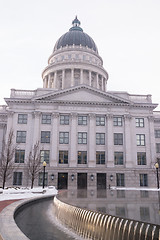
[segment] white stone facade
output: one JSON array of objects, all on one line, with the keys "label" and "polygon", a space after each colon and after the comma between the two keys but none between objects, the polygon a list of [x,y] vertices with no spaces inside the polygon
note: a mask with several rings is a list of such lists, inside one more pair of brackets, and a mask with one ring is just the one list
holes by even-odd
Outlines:
[{"label": "white stone facade", "polygon": [[[33,91],[19,90],[12,89],[10,98],[5,98],[7,106],[2,108],[0,112],[0,147],[2,148],[2,138],[9,133],[10,129],[14,129],[14,142],[16,143],[19,135],[17,150],[23,150],[24,156],[24,162],[17,164],[17,172],[22,172],[20,182],[14,182],[12,177],[7,183],[8,187],[13,184],[26,186],[30,185],[26,166],[28,155],[34,144],[38,141],[40,142],[40,150],[47,154],[47,185],[54,185],[59,188],[75,189],[80,188],[106,188],[110,186],[141,187],[156,187],[156,176],[154,164],[160,156],[160,113],[154,111],[157,105],[152,103],[151,95],[132,95],[125,92],[116,92],[106,91],[107,87],[108,74],[103,67],[103,61],[96,51],[87,47],[73,45],[54,50],[48,61],[48,65],[42,73],[43,84],[43,88],[37,89]],[[41,183],[38,178],[35,184],[37,185]]]}]

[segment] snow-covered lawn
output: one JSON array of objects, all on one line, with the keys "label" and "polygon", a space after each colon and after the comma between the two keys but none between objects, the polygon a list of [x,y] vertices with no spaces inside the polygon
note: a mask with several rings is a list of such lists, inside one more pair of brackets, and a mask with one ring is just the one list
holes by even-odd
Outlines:
[{"label": "snow-covered lawn", "polygon": [[56,195],[58,193],[57,189],[53,186],[48,186],[50,187],[45,187],[44,189],[41,187],[37,187],[32,189],[28,187],[14,188],[6,188],[4,189],[0,188],[0,201],[8,200],[13,199],[22,199],[35,197],[51,195]]}]

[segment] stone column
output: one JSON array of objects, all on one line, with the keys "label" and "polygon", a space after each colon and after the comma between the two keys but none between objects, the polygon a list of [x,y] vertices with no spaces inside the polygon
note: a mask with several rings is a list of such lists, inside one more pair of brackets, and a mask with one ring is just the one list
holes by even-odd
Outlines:
[{"label": "stone column", "polygon": [[70,130],[70,137],[69,135],[70,140],[70,144],[69,147],[70,145],[69,153],[70,151],[69,162],[69,167],[76,167],[77,165],[77,143],[78,145],[77,140],[78,142],[77,135],[77,113],[71,113],[71,117]]},{"label": "stone column", "polygon": [[41,135],[40,130],[40,126],[41,112],[37,111],[34,111],[32,115],[34,119],[34,125],[32,139],[31,139],[33,142],[33,144],[36,144],[37,141],[41,142],[41,138],[40,140]]},{"label": "stone column", "polygon": [[80,84],[83,84],[83,69],[80,69]]},{"label": "stone column", "polygon": [[147,164],[149,167],[154,166],[154,165],[156,161],[156,155],[155,151],[156,147],[154,131],[154,118],[153,116],[149,116],[148,119],[149,120],[144,122],[146,123],[144,123],[147,130],[148,130],[145,135],[146,139],[145,140],[146,148],[146,152]]},{"label": "stone column", "polygon": [[96,167],[96,132],[95,128],[96,130],[95,121],[96,123],[95,118],[95,114],[89,114],[89,123],[88,140],[88,167]]},{"label": "stone column", "polygon": [[92,81],[91,75],[91,71],[89,71],[89,86],[91,86],[91,79]]},{"label": "stone column", "polygon": [[51,88],[51,74],[49,72],[48,77],[48,88]]},{"label": "stone column", "polygon": [[[114,149],[113,145],[114,147],[113,130],[113,116],[112,114],[108,114],[107,117],[106,126],[107,124],[107,146],[108,158],[107,167],[114,167]],[[106,155],[107,157],[107,152]]]},{"label": "stone column", "polygon": [[71,87],[74,86],[74,69],[71,69]]},{"label": "stone column", "polygon": [[99,90],[99,76],[97,72],[96,77],[96,86]]},{"label": "stone column", "polygon": [[65,81],[65,70],[62,70],[62,89],[64,89]]},{"label": "stone column", "polygon": [[132,119],[131,115],[128,114],[124,116],[124,134],[123,145],[125,150],[124,155],[124,166],[128,167],[129,168],[133,167],[132,156],[132,151],[131,136],[132,136],[131,133],[131,119]]},{"label": "stone column", "polygon": [[52,147],[50,149],[50,166],[55,167],[57,167],[58,166],[59,156],[58,148],[59,144],[59,134],[58,136],[59,132],[59,113],[53,113],[52,116],[52,122],[51,137],[51,141],[52,145],[51,145]]},{"label": "stone column", "polygon": [[55,71],[54,74],[54,87],[52,88],[56,89],[57,87],[57,71]]},{"label": "stone column", "polygon": [[46,88],[47,88],[47,77],[46,75],[43,81],[43,87]]}]

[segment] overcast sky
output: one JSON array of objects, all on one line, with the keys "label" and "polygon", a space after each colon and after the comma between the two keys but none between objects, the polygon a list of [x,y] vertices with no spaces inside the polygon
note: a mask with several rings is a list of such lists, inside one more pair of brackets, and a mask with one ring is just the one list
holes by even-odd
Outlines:
[{"label": "overcast sky", "polygon": [[[104,67],[109,74],[109,78],[107,88],[110,91],[126,91],[133,94],[151,94],[154,103],[160,103],[160,0],[81,0],[77,1],[73,0],[0,0],[0,100],[0,104],[5,104],[3,97],[10,97],[10,88],[32,90],[43,86],[42,81],[41,74],[43,70],[47,65],[48,58],[51,54],[58,38],[70,29],[72,20],[77,16],[81,22],[81,26],[85,32],[93,38],[98,48],[99,54],[103,59]],[[159,106],[157,110],[160,110]]]}]

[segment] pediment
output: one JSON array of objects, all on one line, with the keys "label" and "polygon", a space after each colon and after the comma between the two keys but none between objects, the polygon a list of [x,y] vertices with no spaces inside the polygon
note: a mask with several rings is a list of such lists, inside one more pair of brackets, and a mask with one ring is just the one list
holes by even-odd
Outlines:
[{"label": "pediment", "polygon": [[62,102],[60,101],[71,102],[88,102],[107,103],[118,103],[129,104],[130,102],[125,99],[121,98],[117,96],[112,93],[103,92],[103,91],[90,87],[84,85],[80,85],[82,86],[79,86],[71,88],[58,91],[54,91],[47,94],[42,95],[37,97],[32,100],[36,101],[40,101],[53,102],[57,101]]}]

